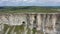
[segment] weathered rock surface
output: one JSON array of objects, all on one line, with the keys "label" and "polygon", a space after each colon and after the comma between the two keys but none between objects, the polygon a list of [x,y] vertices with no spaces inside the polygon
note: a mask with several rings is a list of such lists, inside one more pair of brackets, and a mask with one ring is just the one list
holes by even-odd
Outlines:
[{"label": "weathered rock surface", "polygon": [[[4,24],[6,24],[10,26],[14,26],[21,25],[24,23],[25,25],[24,30],[24,34],[27,34],[28,28],[27,30],[27,26],[30,30],[30,34],[34,34],[33,33],[32,29],[34,29],[38,32],[35,32],[35,34],[60,34],[60,14],[42,14],[38,13],[40,14],[36,13],[38,14],[0,14],[0,30],[1,34],[4,34],[1,32],[5,31],[3,30],[4,28]],[[16,34],[16,33],[15,32],[15,34]]]}]

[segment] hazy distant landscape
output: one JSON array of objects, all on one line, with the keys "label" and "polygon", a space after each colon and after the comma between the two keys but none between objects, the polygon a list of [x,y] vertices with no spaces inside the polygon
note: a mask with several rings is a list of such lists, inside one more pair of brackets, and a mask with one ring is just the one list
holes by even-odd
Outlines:
[{"label": "hazy distant landscape", "polygon": [[60,11],[60,6],[3,6],[1,7],[0,8],[0,13],[30,13],[34,12],[39,13],[59,13]]}]

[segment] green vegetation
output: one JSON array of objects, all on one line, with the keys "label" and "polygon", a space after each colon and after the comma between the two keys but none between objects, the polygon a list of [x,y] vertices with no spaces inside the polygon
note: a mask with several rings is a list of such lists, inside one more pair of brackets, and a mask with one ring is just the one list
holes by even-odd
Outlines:
[{"label": "green vegetation", "polygon": [[34,34],[38,31],[35,29],[31,30],[33,31],[33,34]]},{"label": "green vegetation", "polygon": [[[18,32],[16,33],[19,34],[22,32],[24,32],[24,26],[22,25],[20,26],[15,26],[15,28],[14,32]],[[21,32],[19,32],[19,31],[20,31]]]},{"label": "green vegetation", "polygon": [[6,32],[9,27],[10,29],[8,33],[9,34],[10,34],[11,30],[12,30],[13,26],[9,26],[5,24],[4,25],[4,34]]},{"label": "green vegetation", "polygon": [[[6,24],[4,24],[4,34],[5,34],[8,29],[9,28],[10,28],[7,34],[11,34],[12,31],[14,31],[13,33],[16,32],[16,34],[19,34],[24,33],[24,25],[17,26],[19,25],[14,26],[10,26]],[[41,30],[37,31],[37,30],[33,28],[32,31],[33,34],[38,33],[43,34],[43,31],[39,31]],[[31,34],[31,32],[30,28],[27,28],[28,32],[27,30],[27,34]],[[15,26],[15,29],[14,28]],[[13,29],[14,29],[14,30],[13,30]]]},{"label": "green vegetation", "polygon": [[[4,24],[4,34],[5,34],[8,28],[10,28],[8,32],[8,34],[11,34],[11,32],[13,29],[15,27],[14,32],[17,32],[15,33],[20,34],[22,32],[24,32],[24,26],[22,25],[18,26],[11,26]],[[19,31],[20,31],[21,32],[19,32]]]},{"label": "green vegetation", "polygon": [[60,7],[56,7],[44,6],[22,6],[14,7],[12,6],[8,7],[4,6],[6,7],[0,7],[0,13],[33,13],[31,12],[38,13],[59,13],[60,11],[59,12]]},{"label": "green vegetation", "polygon": [[28,34],[30,34],[31,31],[29,27],[27,33]]}]

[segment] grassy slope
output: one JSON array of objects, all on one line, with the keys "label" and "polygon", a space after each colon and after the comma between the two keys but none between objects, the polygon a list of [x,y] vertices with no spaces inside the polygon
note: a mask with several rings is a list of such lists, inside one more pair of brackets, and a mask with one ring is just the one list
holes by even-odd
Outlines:
[{"label": "grassy slope", "polygon": [[[24,31],[24,26],[22,25],[20,26],[15,26],[14,32],[18,32],[16,33],[18,34]],[[10,27],[10,31],[9,29],[8,34],[10,34],[14,26],[9,26],[5,24],[4,25],[4,34],[6,32],[9,27]],[[20,29],[21,32],[19,32]]]},{"label": "grassy slope", "polygon": [[[24,32],[24,26],[22,25],[18,26],[15,26],[14,32],[16,32],[17,34],[21,34],[19,33]],[[5,34],[5,33],[9,27],[10,27],[10,31],[9,29],[8,34],[10,34],[14,26],[7,26],[9,25],[4,24],[4,34]],[[38,32],[34,29],[32,30],[33,32],[33,34],[35,34],[35,32]],[[30,30],[29,28],[27,34],[30,34]],[[21,32],[19,32],[20,29]]]},{"label": "grassy slope", "polygon": [[[60,11],[55,10],[58,9],[60,9],[60,7],[46,7],[34,6],[21,6],[17,7],[0,7],[0,13],[30,13],[34,12],[39,13],[59,13]],[[53,11],[53,9],[54,9],[54,10]]]}]

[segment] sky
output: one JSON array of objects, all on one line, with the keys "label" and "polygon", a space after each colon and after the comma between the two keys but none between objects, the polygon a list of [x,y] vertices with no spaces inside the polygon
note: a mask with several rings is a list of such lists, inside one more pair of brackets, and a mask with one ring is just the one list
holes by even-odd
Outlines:
[{"label": "sky", "polygon": [[60,0],[0,0],[0,6],[60,6]]}]

